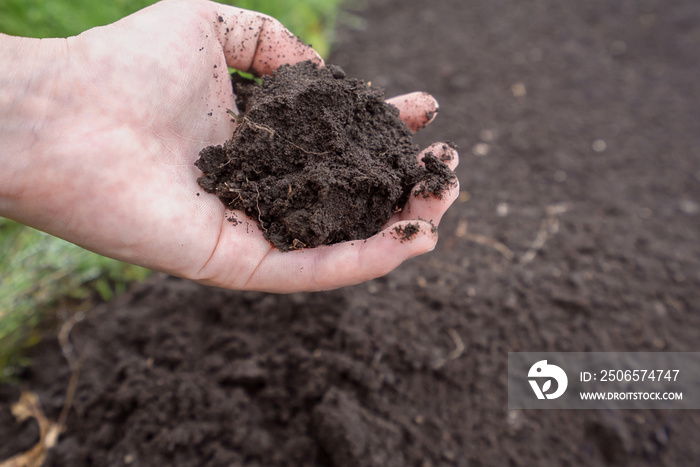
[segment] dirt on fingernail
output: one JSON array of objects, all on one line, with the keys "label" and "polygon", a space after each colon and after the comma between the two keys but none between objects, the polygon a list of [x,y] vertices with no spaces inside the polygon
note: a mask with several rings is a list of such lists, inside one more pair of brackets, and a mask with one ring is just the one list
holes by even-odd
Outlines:
[{"label": "dirt on fingernail", "polygon": [[385,103],[383,90],[357,79],[347,77],[340,67],[330,65],[320,68],[309,60],[293,66],[283,65],[271,76],[264,77],[261,84],[235,78],[234,88],[240,113],[236,118],[238,125],[231,138],[221,146],[211,146],[202,150],[196,165],[203,173],[198,182],[207,192],[216,194],[228,208],[242,211],[259,222],[265,238],[282,251],[368,238],[380,231],[393,214],[404,208],[414,186],[420,183],[426,187],[423,195],[440,197],[442,192],[454,182],[454,173],[434,155],[426,155],[422,165],[417,162],[418,147],[412,143],[412,131],[400,120],[398,109]]}]

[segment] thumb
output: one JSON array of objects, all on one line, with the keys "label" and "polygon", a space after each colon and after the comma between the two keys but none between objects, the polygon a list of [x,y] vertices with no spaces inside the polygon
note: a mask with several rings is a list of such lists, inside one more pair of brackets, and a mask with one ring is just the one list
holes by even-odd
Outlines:
[{"label": "thumb", "polygon": [[305,44],[274,18],[257,12],[207,1],[202,3],[201,14],[207,17],[213,25],[217,36],[223,48],[228,66],[239,70],[252,72],[258,75],[271,74],[275,69],[284,64],[294,64],[301,61],[310,60],[323,66],[323,61],[319,54],[310,46]]}]

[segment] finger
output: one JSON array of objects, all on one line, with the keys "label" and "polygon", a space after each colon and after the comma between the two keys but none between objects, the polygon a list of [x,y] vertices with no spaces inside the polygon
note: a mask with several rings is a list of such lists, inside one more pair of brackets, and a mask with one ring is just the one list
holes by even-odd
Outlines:
[{"label": "finger", "polygon": [[407,125],[411,130],[415,132],[423,128],[433,121],[439,110],[439,105],[436,99],[428,93],[422,92],[415,92],[394,97],[387,100],[388,103],[398,108],[400,113],[400,117]]},{"label": "finger", "polygon": [[440,161],[444,163],[453,171],[456,169],[459,163],[459,155],[453,143],[439,142],[438,143],[434,143],[419,153],[417,157],[419,164],[424,165],[423,160],[426,154],[430,153],[437,157]]},{"label": "finger", "polygon": [[284,64],[294,64],[301,61],[311,60],[323,66],[323,60],[313,48],[305,44],[288,30],[277,20],[269,16],[256,12],[210,2],[206,2],[207,11],[205,12],[213,23],[220,42],[223,46],[228,66],[244,71],[249,71],[259,75],[270,74],[277,68]]},{"label": "finger", "polygon": [[[448,186],[437,196],[426,192],[424,184],[420,183],[415,186],[404,208],[390,219],[390,223],[414,219],[421,219],[431,222],[437,227],[443,215],[459,195],[459,180],[455,177],[452,183]],[[423,159],[426,154],[432,154],[448,166],[451,170],[455,170],[459,162],[459,157],[455,148],[447,143],[435,143],[422,151],[418,156],[419,164],[423,164]]]},{"label": "finger", "polygon": [[398,215],[398,219],[402,220],[413,219],[419,219],[428,221],[437,226],[447,210],[459,196],[460,185],[458,179],[455,178],[453,183],[437,197],[422,191],[420,186],[415,188],[404,209]]},{"label": "finger", "polygon": [[282,253],[276,249],[269,252],[245,285],[244,289],[281,293],[328,290],[356,284],[385,275],[406,260],[434,249],[437,241],[437,232],[428,222],[418,221],[405,221],[393,225],[366,240],[349,241],[333,245]]}]

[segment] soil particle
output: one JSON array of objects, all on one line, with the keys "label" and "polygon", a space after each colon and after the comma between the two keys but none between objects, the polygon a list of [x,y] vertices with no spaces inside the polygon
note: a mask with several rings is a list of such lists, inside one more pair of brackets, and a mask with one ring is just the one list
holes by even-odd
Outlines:
[{"label": "soil particle", "polygon": [[444,142],[442,147],[443,151],[442,155],[440,157],[440,161],[446,164],[452,161],[453,157],[452,152],[448,149],[456,150],[460,149],[454,142],[448,141]]},{"label": "soil particle", "polygon": [[412,240],[415,236],[420,230],[418,224],[411,224],[396,226],[393,230],[398,236],[399,240],[403,243],[403,242]]},{"label": "soil particle", "polygon": [[438,196],[455,179],[452,171],[432,154],[425,156],[423,166],[417,163],[418,148],[412,142],[412,133],[401,120],[397,109],[385,103],[382,91],[355,78],[346,78],[342,68],[331,65],[321,68],[309,61],[292,66],[282,66],[273,76],[263,78],[262,85],[256,85],[237,77],[233,78],[238,107],[242,112],[232,138],[223,145],[204,148],[196,164],[204,174],[198,181],[207,192],[216,194],[228,208],[244,211],[250,217],[259,221],[266,238],[282,251],[370,237],[381,230],[392,215],[403,208],[414,186],[421,182],[424,196]]},{"label": "soil particle", "polygon": [[452,158],[447,151],[441,158],[436,157],[431,151],[425,154],[422,160],[426,170],[434,176],[425,179],[420,185],[419,189],[415,192],[415,196],[421,196],[425,198],[433,197],[442,198],[442,194],[446,186],[448,186],[454,183],[454,177],[452,171],[444,164]]}]

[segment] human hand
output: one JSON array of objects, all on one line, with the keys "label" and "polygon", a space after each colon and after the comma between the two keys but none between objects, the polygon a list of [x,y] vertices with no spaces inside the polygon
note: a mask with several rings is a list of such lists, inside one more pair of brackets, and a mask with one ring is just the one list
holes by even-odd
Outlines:
[{"label": "human hand", "polygon": [[[234,225],[225,220],[230,214],[215,196],[203,193],[195,181],[200,174],[193,164],[202,148],[222,143],[232,135],[234,125],[226,111],[235,108],[227,66],[260,74],[270,73],[280,65],[310,59],[322,64],[319,56],[271,18],[260,14],[202,0],[165,0],[110,25],[50,44],[51,73],[38,76],[48,82],[35,88],[49,95],[41,102],[40,121],[20,125],[31,142],[8,144],[18,150],[11,158],[0,213],[46,231],[104,255],[212,285],[230,288],[284,292],[330,289],[362,282],[388,273],[406,259],[433,249],[438,238],[433,228],[460,191],[456,184],[439,199],[412,196],[405,209],[394,216],[385,230],[369,239],[282,253],[270,245],[253,222]],[[399,108],[402,118],[414,131],[427,124],[438,108],[434,99],[422,92],[389,100]],[[409,241],[401,241],[392,233],[396,225],[417,224],[421,230]],[[441,144],[428,148],[439,157],[444,155],[452,169],[457,166],[457,152]],[[21,102],[21,116],[29,112]],[[0,118],[17,118],[13,115],[0,114]]]}]

